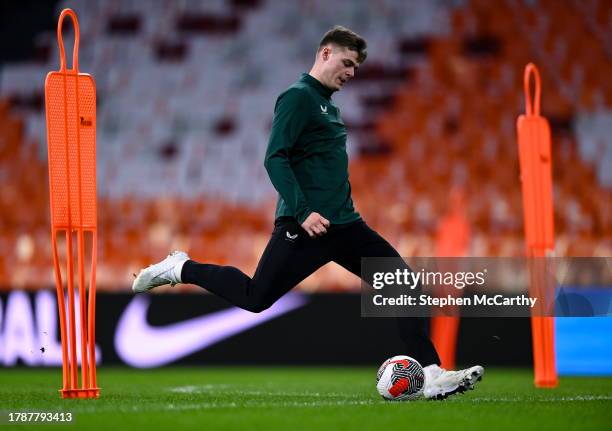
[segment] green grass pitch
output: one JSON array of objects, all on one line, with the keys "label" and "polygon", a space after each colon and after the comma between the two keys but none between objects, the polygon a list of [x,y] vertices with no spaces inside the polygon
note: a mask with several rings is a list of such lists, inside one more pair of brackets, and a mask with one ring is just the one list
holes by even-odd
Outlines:
[{"label": "green grass pitch", "polygon": [[531,370],[489,368],[476,390],[441,401],[386,402],[376,393],[375,382],[375,366],[367,368],[232,367],[168,368],[149,370],[102,367],[99,371],[99,385],[103,389],[99,400],[61,400],[57,391],[61,378],[59,369],[0,369],[0,430],[34,428],[27,425],[10,425],[7,420],[7,413],[13,411],[71,411],[74,416],[74,424],[44,425],[44,429],[101,430],[144,429],[148,431],[165,429],[242,430],[411,430],[546,430],[612,430],[612,378],[580,377],[563,377],[558,389],[548,390],[533,388]]}]

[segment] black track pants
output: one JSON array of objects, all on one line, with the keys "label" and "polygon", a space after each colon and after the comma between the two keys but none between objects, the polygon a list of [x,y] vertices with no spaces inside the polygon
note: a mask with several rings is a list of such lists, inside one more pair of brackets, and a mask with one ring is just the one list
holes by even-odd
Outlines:
[{"label": "black track pants", "polygon": [[[253,312],[259,312],[268,308],[282,296],[319,268],[332,260],[356,275],[361,277],[361,257],[399,257],[398,253],[388,242],[361,220],[344,225],[333,225],[323,237],[310,238],[294,218],[282,218],[276,219],[274,230],[261,258],[253,278],[251,278],[235,267],[198,263],[194,261],[187,261],[182,269],[181,278],[184,283],[196,284],[225,299],[234,305]],[[407,354],[415,358],[424,366],[441,363],[427,332],[427,318],[397,318],[400,335],[407,347]]]}]

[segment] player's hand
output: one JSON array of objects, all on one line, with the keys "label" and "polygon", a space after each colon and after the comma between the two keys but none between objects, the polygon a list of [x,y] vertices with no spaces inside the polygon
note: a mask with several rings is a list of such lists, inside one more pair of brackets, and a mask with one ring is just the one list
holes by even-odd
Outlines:
[{"label": "player's hand", "polygon": [[304,230],[308,233],[310,237],[321,236],[327,233],[327,229],[330,225],[329,221],[319,214],[315,212],[312,212],[301,225]]}]

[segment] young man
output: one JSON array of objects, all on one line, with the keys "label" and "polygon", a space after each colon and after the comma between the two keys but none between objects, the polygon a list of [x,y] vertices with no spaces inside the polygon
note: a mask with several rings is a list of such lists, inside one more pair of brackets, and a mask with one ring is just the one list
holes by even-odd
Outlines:
[{"label": "young man", "polygon": [[[348,176],[348,158],[346,150],[346,130],[338,109],[331,100],[333,92],[338,91],[353,77],[358,67],[366,58],[366,41],[351,30],[337,26],[326,33],[320,43],[312,69],[278,97],[264,165],[274,186],[279,193],[274,230],[252,279],[235,267],[196,263],[183,252],[174,252],[161,262],[142,270],[133,283],[133,292],[140,293],[165,284],[189,283],[198,285],[239,307],[254,312],[262,312],[300,282],[326,263],[333,261],[361,277],[361,257],[400,257],[395,249],[364,222],[354,208]],[[446,371],[439,367],[440,361],[426,330],[427,321],[423,318],[398,318],[400,334],[407,346],[409,354],[423,365],[426,374],[425,397],[439,399],[473,388],[485,370],[479,366],[459,371]]]}]

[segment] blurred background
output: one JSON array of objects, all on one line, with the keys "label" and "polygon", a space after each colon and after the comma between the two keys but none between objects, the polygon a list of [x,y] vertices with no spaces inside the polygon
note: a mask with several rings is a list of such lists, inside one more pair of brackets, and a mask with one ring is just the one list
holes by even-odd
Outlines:
[{"label": "blurred background", "polygon": [[[311,67],[321,34],[337,23],[350,27],[368,39],[369,57],[349,86],[333,96],[349,129],[350,177],[357,211],[405,256],[433,256],[436,252],[436,233],[456,186],[465,191],[465,220],[469,226],[467,256],[521,256],[524,252],[522,213],[515,121],[524,110],[523,69],[530,60],[538,65],[542,75],[542,111],[552,124],[556,246],[558,256],[610,256],[612,252],[612,215],[610,209],[612,182],[612,3],[604,1],[402,1],[396,0],[335,2],[254,0],[210,1],[91,1],[23,2],[2,5],[3,52],[0,79],[0,281],[12,287],[52,286],[43,80],[47,72],[60,69],[55,27],[60,10],[70,6],[77,12],[81,26],[80,71],[92,74],[97,82],[98,111],[97,128],[99,206],[99,290],[128,290],[133,272],[181,247],[197,260],[234,265],[252,274],[271,232],[276,194],[262,165],[276,97]],[[332,263],[301,285],[308,290],[360,288],[357,279]],[[67,56],[73,50],[70,36],[65,40]],[[67,23],[64,34],[73,32]]]},{"label": "blurred background", "polygon": [[[48,288],[54,286],[50,240],[44,85],[47,72],[60,69],[55,25],[62,8],[74,8],[80,23],[79,70],[93,75],[97,84],[97,155],[99,210],[98,291],[129,292],[133,273],[177,248],[185,250],[196,260],[235,266],[252,275],[272,229],[276,194],[262,165],[276,97],[311,67],[321,36],[335,24],[345,25],[368,39],[368,58],[347,87],[333,96],[347,125],[353,200],[362,217],[405,256],[449,255],[446,231],[460,232],[458,254],[469,256],[523,256],[525,248],[515,119],[524,112],[523,73],[526,63],[535,62],[542,75],[542,110],[552,127],[556,247],[557,256],[612,256],[612,41],[612,2],[601,0],[466,0],[278,1],[272,0],[150,1],[89,0],[2,2],[0,13],[3,46],[0,59],[0,282],[3,290]],[[299,285],[306,292],[359,292],[359,279],[331,263]],[[64,30],[67,56],[73,51],[70,24]],[[203,291],[195,286],[177,286],[182,291]]]}]

